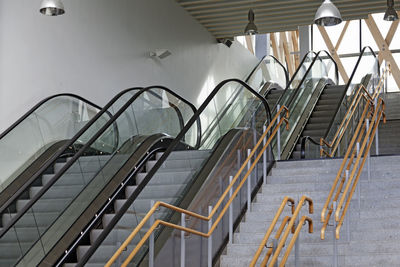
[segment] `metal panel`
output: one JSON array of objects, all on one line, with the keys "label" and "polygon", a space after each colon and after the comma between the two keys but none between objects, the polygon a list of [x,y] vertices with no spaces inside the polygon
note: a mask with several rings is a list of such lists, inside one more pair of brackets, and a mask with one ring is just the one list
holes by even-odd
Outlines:
[{"label": "metal panel", "polygon": [[[197,20],[212,34],[217,38],[230,37],[244,35],[243,30],[247,23],[247,15],[249,8],[253,9],[256,17],[255,22],[260,33],[268,33],[282,31],[296,30],[298,26],[310,25],[313,21],[314,15],[322,0],[220,0],[176,0],[185,10]],[[365,18],[372,13],[384,12],[386,8],[386,1],[378,0],[337,0],[333,1],[340,11],[344,20],[349,20]],[[395,8],[400,11],[400,2],[396,0]]]}]

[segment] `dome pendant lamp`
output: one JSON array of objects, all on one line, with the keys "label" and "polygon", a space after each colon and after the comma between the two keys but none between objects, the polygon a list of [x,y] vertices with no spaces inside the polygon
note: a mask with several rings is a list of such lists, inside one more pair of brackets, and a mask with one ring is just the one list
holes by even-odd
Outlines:
[{"label": "dome pendant lamp", "polygon": [[384,15],[384,20],[389,21],[394,21],[398,19],[398,15],[395,9],[394,8],[394,0],[387,0],[387,9]]},{"label": "dome pendant lamp", "polygon": [[342,22],[342,18],[340,12],[336,6],[329,0],[324,0],[324,1],[318,9],[315,15],[314,22],[316,25],[323,26],[333,26],[341,23]]},{"label": "dome pendant lamp", "polygon": [[250,9],[248,13],[248,19],[249,21],[244,31],[245,34],[248,35],[253,35],[258,33],[258,31],[257,27],[254,22],[255,17],[254,13],[252,9]]},{"label": "dome pendant lamp", "polygon": [[64,14],[65,12],[64,6],[61,0],[43,0],[40,7],[40,13],[44,14],[42,15],[52,16],[56,16]]}]

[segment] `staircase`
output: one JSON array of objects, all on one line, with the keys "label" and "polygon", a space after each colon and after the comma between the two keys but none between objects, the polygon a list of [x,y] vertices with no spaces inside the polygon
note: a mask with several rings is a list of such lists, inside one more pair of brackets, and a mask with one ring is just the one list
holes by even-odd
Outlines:
[{"label": "staircase", "polygon": [[346,87],[345,85],[340,85],[338,86],[326,86],[323,91],[299,139],[293,152],[291,157],[295,159],[300,159],[301,147],[301,143],[302,137],[307,136],[312,138],[318,142],[322,136],[323,138],[327,130],[331,121],[334,117],[340,101],[342,100],[342,96],[344,91]]},{"label": "staircase", "polygon": [[[205,150],[199,151],[196,150],[192,151],[180,151],[172,152],[162,166],[153,177],[114,228],[108,235],[85,266],[103,266],[110,258],[151,208],[151,200],[158,201],[162,201],[173,205],[178,198],[179,194],[205,161],[210,154],[210,150]],[[105,214],[102,219],[102,226],[97,229],[91,230],[90,239],[90,244],[93,244],[103,230],[110,222],[115,214]],[[145,177],[147,173],[155,164],[162,154],[158,153],[155,160],[148,161],[144,172],[140,173],[136,176],[136,184],[139,184]],[[125,191],[125,197],[116,201],[114,208],[117,212],[136,188],[136,186],[128,186]],[[128,252],[132,250],[137,243],[150,226],[148,224],[141,230],[141,234],[128,246]],[[77,260],[79,261],[90,247],[90,245],[85,245],[77,247]],[[166,212],[158,212],[155,217],[158,218],[165,216]],[[127,257],[127,252],[124,252],[119,260],[122,261]],[[75,266],[77,263],[68,263],[63,266]]]},{"label": "staircase", "polygon": [[[38,239],[39,235],[44,233],[66,207],[90,181],[95,175],[95,173],[111,156],[101,155],[103,156],[91,156],[81,157],[78,162],[71,166],[65,174],[41,197],[27,213],[23,215],[13,228],[8,231],[2,238],[0,242],[0,266],[13,266],[21,256],[25,254],[35,243]],[[65,164],[65,162],[58,162],[41,177],[40,185],[37,183],[29,189],[29,193],[25,199],[17,200],[15,209],[10,213],[3,214],[1,218],[2,226],[6,226],[16,214],[20,210],[42,189]]]},{"label": "staircase", "polygon": [[[252,206],[251,211],[247,212],[237,231],[234,235],[234,243],[227,246],[226,255],[222,255],[220,262],[220,267],[248,266],[284,197],[288,196],[292,197],[297,201],[303,194],[312,198],[314,202],[314,214],[308,215],[313,219],[314,227],[314,234],[307,233],[307,227],[303,227],[300,237],[300,266],[333,266],[333,227],[328,227],[325,240],[320,240],[320,230],[323,225],[320,221],[321,211],[340,165],[342,161],[341,159],[327,159],[325,160],[293,161],[278,162],[276,167],[268,178],[267,185],[263,185]],[[371,178],[369,183],[365,170],[361,177],[361,210],[356,193],[353,197],[349,214],[350,228],[348,237],[346,223],[342,228],[338,248],[338,266],[400,266],[400,234],[399,229],[400,211],[398,207],[400,203],[400,184],[399,167],[400,156],[371,157]],[[287,266],[294,266],[294,249],[286,265]],[[290,208],[287,207],[281,217],[290,214]],[[303,208],[300,216],[307,214],[307,209]],[[265,247],[260,259],[265,255],[267,250]],[[281,223],[278,222],[275,232]],[[292,239],[290,234],[287,243]],[[364,170],[368,169],[365,164]]]}]

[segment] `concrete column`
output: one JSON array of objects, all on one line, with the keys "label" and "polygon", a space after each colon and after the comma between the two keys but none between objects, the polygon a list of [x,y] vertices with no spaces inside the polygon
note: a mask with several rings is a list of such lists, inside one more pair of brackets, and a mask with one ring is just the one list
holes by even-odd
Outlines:
[{"label": "concrete column", "polygon": [[265,55],[269,55],[269,47],[270,49],[269,40],[269,34],[259,34],[255,36],[255,54],[257,58],[261,60]]},{"label": "concrete column", "polygon": [[298,27],[299,31],[299,38],[300,56],[300,60],[302,60],[305,55],[310,51],[311,47],[310,28],[310,26],[300,26]]}]

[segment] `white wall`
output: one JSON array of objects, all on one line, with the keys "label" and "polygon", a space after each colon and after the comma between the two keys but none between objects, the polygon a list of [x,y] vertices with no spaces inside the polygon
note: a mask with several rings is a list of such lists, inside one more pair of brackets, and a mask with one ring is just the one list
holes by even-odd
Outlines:
[{"label": "white wall", "polygon": [[[255,65],[258,60],[238,43],[229,48],[221,44],[217,44],[214,38],[196,21],[191,17],[173,0],[64,0],[66,15],[55,17],[42,16],[38,10],[41,0],[0,0],[0,132],[6,128],[40,100],[52,94],[67,92],[78,94],[100,105],[104,105],[110,98],[123,89],[135,86],[164,85],[172,89],[198,106],[219,81],[230,77],[243,78]],[[157,48],[165,48],[171,51],[172,55],[164,60],[156,61],[147,56],[148,52]]]}]

